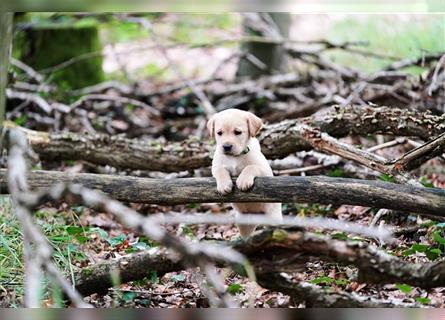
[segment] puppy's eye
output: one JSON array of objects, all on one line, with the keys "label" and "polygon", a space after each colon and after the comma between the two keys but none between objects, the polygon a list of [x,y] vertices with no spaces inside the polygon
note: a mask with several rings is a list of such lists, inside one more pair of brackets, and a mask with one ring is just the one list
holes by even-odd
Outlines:
[{"label": "puppy's eye", "polygon": [[217,135],[221,136],[222,135],[222,131],[218,131],[217,134]]},{"label": "puppy's eye", "polygon": [[243,133],[239,130],[235,130],[234,133],[236,135],[240,135]]}]

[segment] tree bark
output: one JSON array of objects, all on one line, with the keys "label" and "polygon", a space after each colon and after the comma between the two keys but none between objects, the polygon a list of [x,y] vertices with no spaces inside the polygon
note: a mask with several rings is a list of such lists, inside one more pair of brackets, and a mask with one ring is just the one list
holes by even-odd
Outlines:
[{"label": "tree bark", "polygon": [[5,112],[5,108],[6,94],[5,92],[8,80],[8,70],[12,38],[13,16],[13,12],[0,12],[0,128],[4,127],[3,126],[3,121]]},{"label": "tree bark", "polygon": [[362,296],[354,292],[350,293],[346,292],[339,292],[327,293],[325,289],[307,282],[296,282],[282,274],[271,273],[273,274],[265,274],[258,278],[258,282],[260,285],[272,290],[281,292],[291,296],[296,303],[304,302],[306,307],[313,308],[319,307],[334,308],[377,308],[400,307],[418,307],[418,305],[409,303],[391,301],[389,300],[383,301],[378,299]]},{"label": "tree bark", "polygon": [[[161,204],[205,203],[214,202],[295,202],[333,204],[337,205],[346,204],[390,209],[439,217],[445,217],[445,190],[434,188],[426,188],[375,181],[317,176],[305,177],[259,177],[255,179],[255,184],[251,192],[243,192],[236,190],[228,195],[222,196],[217,192],[215,180],[211,178],[188,178],[168,180],[160,179],[140,178],[125,176],[103,175],[82,173],[78,174],[68,174],[63,172],[43,171],[33,171],[28,174],[29,185],[33,189],[45,189],[56,183],[76,183],[92,189],[100,190],[118,200],[130,202]],[[2,193],[7,193],[7,179],[6,170],[0,170],[0,189]]]},{"label": "tree bark", "polygon": [[[212,142],[193,137],[187,140],[177,143],[163,144],[157,141],[146,141],[126,139],[120,136],[94,135],[82,135],[74,133],[49,133],[26,130],[32,148],[44,160],[83,160],[100,165],[108,165],[119,168],[172,172],[195,169],[210,165],[213,146]],[[377,108],[353,106],[346,107],[333,107],[326,113],[295,120],[288,120],[275,124],[266,126],[258,138],[262,146],[262,152],[270,159],[282,158],[297,151],[308,150],[312,148],[310,144],[296,128],[302,123],[319,129],[337,138],[349,135],[365,135],[379,133],[400,136],[414,136],[426,140],[445,131],[445,114],[441,116],[435,116],[430,114],[385,107]]]},{"label": "tree bark", "polygon": [[[237,76],[244,76],[257,77],[263,75],[268,75],[276,73],[283,73],[288,72],[288,60],[285,49],[282,44],[250,42],[242,43],[242,51],[243,51],[253,56],[265,65],[262,69],[248,59],[241,59],[237,71]],[[259,28],[259,24],[245,16],[243,23],[244,31],[247,35],[265,36],[263,37],[274,38],[273,34],[278,38],[287,38],[289,34],[290,22],[290,13],[251,13],[250,15],[254,14],[264,27],[270,31]]]},{"label": "tree bark", "polygon": [[108,288],[113,286],[111,275],[114,272],[118,272],[121,283],[126,283],[130,281],[139,280],[150,275],[151,271],[156,271],[157,275],[161,276],[166,273],[181,270],[184,268],[180,261],[173,259],[171,253],[169,254],[167,249],[158,247],[138,253],[127,255],[120,258],[102,262],[86,267],[82,268],[75,276],[76,289],[83,295],[89,295],[93,293],[99,293],[106,292]]}]

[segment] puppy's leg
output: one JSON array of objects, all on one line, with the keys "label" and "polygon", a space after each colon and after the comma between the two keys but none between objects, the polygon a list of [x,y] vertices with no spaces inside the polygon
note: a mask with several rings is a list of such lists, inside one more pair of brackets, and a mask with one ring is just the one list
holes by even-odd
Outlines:
[{"label": "puppy's leg", "polygon": [[[237,224],[236,225],[240,232],[240,235],[244,238],[248,236],[255,230],[256,226],[257,225],[249,225],[241,224],[243,225]],[[237,210],[236,211],[236,217],[242,217],[242,213]]]},{"label": "puppy's leg", "polygon": [[262,167],[257,165],[249,165],[244,168],[239,176],[236,181],[236,185],[240,190],[245,191],[247,190],[253,186],[255,177],[260,176],[265,176],[267,175],[264,171]]},{"label": "puppy's leg", "polygon": [[217,185],[217,191],[221,194],[223,195],[231,192],[233,187],[233,183],[229,172],[223,167],[214,167],[216,168],[212,168],[212,174],[215,179],[216,179]]},{"label": "puppy's leg", "polygon": [[283,222],[283,218],[282,213],[281,203],[267,203],[266,206],[265,215],[273,222],[279,224]]}]

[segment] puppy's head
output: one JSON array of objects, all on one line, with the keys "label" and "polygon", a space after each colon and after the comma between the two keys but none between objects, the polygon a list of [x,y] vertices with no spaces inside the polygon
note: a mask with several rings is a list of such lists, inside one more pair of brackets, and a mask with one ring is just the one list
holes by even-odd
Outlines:
[{"label": "puppy's head", "polygon": [[224,154],[237,156],[241,154],[246,148],[250,138],[255,137],[261,129],[263,124],[261,119],[249,112],[236,109],[228,109],[214,115],[207,123],[207,128],[211,137],[215,137],[217,144],[217,146]]}]

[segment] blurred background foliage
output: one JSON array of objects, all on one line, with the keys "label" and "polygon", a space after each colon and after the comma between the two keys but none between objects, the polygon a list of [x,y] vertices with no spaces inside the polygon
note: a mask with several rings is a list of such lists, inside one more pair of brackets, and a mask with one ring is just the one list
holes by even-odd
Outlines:
[{"label": "blurred background foliage", "polygon": [[[63,68],[58,72],[67,71],[68,75],[62,76],[55,74],[52,79],[65,78],[62,87],[76,88],[102,81],[103,79],[133,82],[148,78],[158,81],[174,81],[176,74],[170,70],[160,54],[153,46],[151,33],[136,23],[127,21],[114,14],[27,13],[16,16],[15,48],[14,55],[39,71],[60,63],[65,59],[92,52],[91,57]],[[361,15],[331,14],[329,15],[293,15],[289,38],[297,41],[326,40],[338,43],[349,41],[362,41],[366,43],[366,50],[382,54],[399,59],[417,57],[425,54],[445,51],[445,23],[443,15]],[[180,62],[180,67],[185,76],[192,78],[210,75],[209,70],[239,48],[239,42],[229,40],[242,37],[241,16],[236,13],[210,14],[200,14],[148,13],[140,15],[149,19],[161,40],[172,48],[171,56]],[[74,29],[97,28],[100,46],[95,42],[94,34],[88,42],[86,35],[79,34],[79,39],[70,42],[68,37],[62,35],[60,40],[52,35],[53,47],[39,39],[42,49],[36,45],[27,51],[45,50],[43,64],[23,54],[24,48],[23,34],[29,35],[29,30],[45,26],[68,26]],[[337,50],[332,50],[324,54],[335,62],[368,72],[377,71],[391,61],[363,56]],[[225,77],[234,77],[236,68],[228,66],[221,74]],[[103,64],[104,76],[98,70],[93,77],[90,70],[96,70],[94,64]],[[408,71],[419,75],[423,70],[418,67],[412,67]],[[74,73],[78,78],[75,82],[69,73]]]}]

